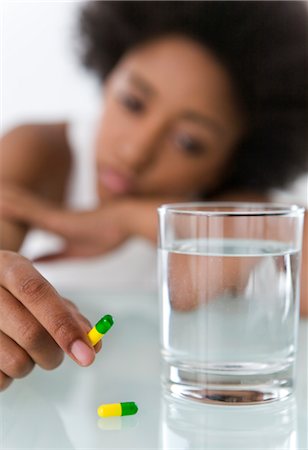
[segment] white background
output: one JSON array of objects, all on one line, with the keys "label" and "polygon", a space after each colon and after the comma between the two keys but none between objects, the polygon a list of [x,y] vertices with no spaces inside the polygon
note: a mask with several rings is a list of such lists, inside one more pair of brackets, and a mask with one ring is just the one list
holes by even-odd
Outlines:
[{"label": "white background", "polygon": [[96,111],[99,93],[98,84],[94,76],[85,70],[79,62],[77,50],[78,38],[77,24],[79,11],[84,2],[72,1],[42,1],[36,2],[24,1],[0,0],[2,20],[1,47],[1,122],[2,132],[12,126],[25,122],[63,119],[79,116],[83,117]]}]

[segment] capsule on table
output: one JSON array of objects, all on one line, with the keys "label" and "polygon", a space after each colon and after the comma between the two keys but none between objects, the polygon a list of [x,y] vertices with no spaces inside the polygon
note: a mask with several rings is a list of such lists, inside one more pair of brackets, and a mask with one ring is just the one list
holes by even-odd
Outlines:
[{"label": "capsule on table", "polygon": [[135,402],[121,402],[123,403],[111,404],[104,404],[99,406],[97,410],[98,415],[101,417],[123,416],[137,414],[138,408]]},{"label": "capsule on table", "polygon": [[93,346],[95,346],[102,338],[108,331],[112,326],[114,322],[112,316],[110,315],[104,315],[89,332],[88,335],[87,335]]}]

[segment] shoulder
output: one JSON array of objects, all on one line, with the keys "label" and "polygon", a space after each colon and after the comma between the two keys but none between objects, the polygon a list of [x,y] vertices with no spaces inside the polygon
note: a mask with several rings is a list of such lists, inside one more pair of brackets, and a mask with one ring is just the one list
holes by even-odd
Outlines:
[{"label": "shoulder", "polygon": [[71,162],[71,151],[66,136],[67,123],[63,122],[62,123],[34,124],[25,124],[17,126],[6,133],[1,139],[1,155],[2,163],[6,173],[5,178],[14,178],[22,168],[25,177],[31,179],[35,172],[41,170],[50,169],[56,167],[68,170]]},{"label": "shoulder", "polygon": [[59,185],[59,192],[64,190],[65,183],[69,175],[70,169],[72,163],[71,150],[66,136],[68,123],[62,122],[60,123],[31,123],[18,126],[7,132],[1,139],[0,151],[1,161],[1,182],[15,184],[39,192],[47,194],[54,191],[57,184]]},{"label": "shoulder", "polygon": [[34,152],[36,157],[37,156],[36,152],[39,147],[41,158],[48,156],[50,152],[55,157],[69,158],[70,151],[66,136],[66,130],[68,125],[65,121],[60,123],[28,124],[20,125],[10,130],[2,137],[1,142],[2,151],[6,151],[8,146],[10,149],[10,153],[18,150],[23,153],[27,152],[27,156],[31,156]]}]

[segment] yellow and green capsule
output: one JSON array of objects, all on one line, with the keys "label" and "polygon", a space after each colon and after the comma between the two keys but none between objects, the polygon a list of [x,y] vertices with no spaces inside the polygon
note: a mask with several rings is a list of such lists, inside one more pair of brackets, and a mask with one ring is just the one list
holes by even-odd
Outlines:
[{"label": "yellow and green capsule", "polygon": [[137,414],[138,408],[135,402],[121,402],[123,403],[111,404],[104,404],[99,406],[97,410],[98,415],[101,417],[124,416]]},{"label": "yellow and green capsule", "polygon": [[95,346],[102,338],[108,331],[112,326],[114,322],[112,316],[110,315],[104,315],[89,332],[88,335],[87,335],[93,346]]}]

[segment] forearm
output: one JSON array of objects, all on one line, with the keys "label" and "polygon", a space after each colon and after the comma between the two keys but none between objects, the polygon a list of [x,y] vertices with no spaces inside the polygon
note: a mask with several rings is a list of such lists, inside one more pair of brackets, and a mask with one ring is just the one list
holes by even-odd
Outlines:
[{"label": "forearm", "polygon": [[[32,194],[61,204],[65,192],[66,182],[70,168],[70,151],[66,141],[65,124],[50,124],[40,125],[25,125],[17,127],[4,135],[0,140],[0,158],[1,162],[0,177],[0,249],[7,249],[17,251],[21,245],[29,227],[14,218],[7,218],[4,205],[13,194],[17,198],[18,202],[22,201],[24,193],[27,195]],[[15,204],[15,199],[10,202]]]},{"label": "forearm", "polygon": [[[308,255],[308,212],[306,212],[305,215],[304,231],[303,236],[302,259],[301,278],[300,301],[300,311],[302,316],[308,316]],[[216,200],[247,201],[267,202],[271,199],[266,195],[247,192],[240,192],[236,193],[232,192],[231,193],[227,193]]]},{"label": "forearm", "polygon": [[[158,199],[152,201],[146,200],[132,200],[127,208],[127,223],[130,229],[130,234],[142,236],[150,241],[155,245],[157,241],[157,235],[158,223],[157,208],[163,203],[168,203],[168,201],[165,202],[162,198],[160,202]],[[308,212],[306,212],[305,217],[304,237],[303,240],[302,259],[300,305],[301,316],[308,316],[308,281],[307,277],[308,269]],[[251,194],[239,193],[238,195],[230,194],[219,200],[256,201],[269,201],[265,196],[251,196]]]},{"label": "forearm", "polygon": [[[156,244],[157,240],[158,219],[157,209],[161,204],[193,201],[192,199],[173,197],[160,197],[162,198],[144,199],[131,198],[127,203],[127,224],[131,235],[138,235],[143,237]],[[230,192],[218,197],[207,199],[207,201],[261,201],[265,202],[269,200],[265,195],[252,192]]]},{"label": "forearm", "polygon": [[157,209],[162,202],[155,200],[151,201],[147,200],[133,200],[127,204],[127,226],[129,230],[129,234],[132,236],[140,236],[148,240],[154,244],[156,244],[157,240],[158,218],[157,215]]}]

